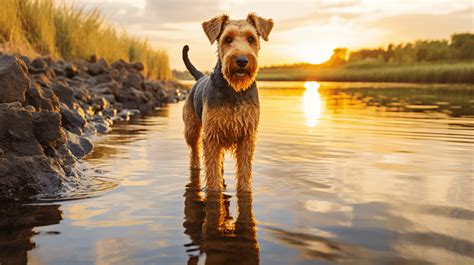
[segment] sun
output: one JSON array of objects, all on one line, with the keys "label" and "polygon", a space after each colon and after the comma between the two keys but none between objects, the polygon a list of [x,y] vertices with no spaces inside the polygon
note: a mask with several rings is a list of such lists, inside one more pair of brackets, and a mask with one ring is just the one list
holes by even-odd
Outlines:
[{"label": "sun", "polygon": [[325,62],[330,59],[330,58],[332,54],[332,50],[330,49],[319,49],[318,47],[314,46],[306,46],[308,47],[303,47],[300,49],[298,49],[298,59],[302,62],[304,62],[312,64],[320,64]]}]

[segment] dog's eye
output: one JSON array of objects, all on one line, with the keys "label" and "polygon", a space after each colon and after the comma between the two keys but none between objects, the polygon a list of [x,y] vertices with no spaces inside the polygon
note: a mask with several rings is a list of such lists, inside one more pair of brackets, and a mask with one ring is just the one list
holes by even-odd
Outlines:
[{"label": "dog's eye", "polygon": [[233,40],[231,37],[227,37],[225,40],[225,41],[227,44],[231,44]]},{"label": "dog's eye", "polygon": [[248,42],[251,44],[255,41],[253,37],[251,36],[249,37],[248,38]]}]

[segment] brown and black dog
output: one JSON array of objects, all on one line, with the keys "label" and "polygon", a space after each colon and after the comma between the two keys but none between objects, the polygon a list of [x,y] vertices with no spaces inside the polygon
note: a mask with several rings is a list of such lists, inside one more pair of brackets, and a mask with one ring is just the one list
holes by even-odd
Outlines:
[{"label": "brown and black dog", "polygon": [[190,159],[190,168],[200,168],[200,140],[202,131],[206,184],[208,190],[223,190],[223,168],[224,150],[232,151],[237,161],[237,191],[251,191],[252,162],[255,146],[257,129],[259,121],[259,101],[257,88],[255,80],[258,70],[258,54],[260,47],[260,37],[267,41],[274,22],[270,19],[265,19],[252,13],[248,15],[246,19],[232,20],[226,15],[221,15],[203,23],[203,29],[211,43],[218,42],[218,58],[216,66],[210,76],[205,76],[192,65],[187,55],[189,48],[186,44],[183,49],[183,60],[187,68],[192,75],[197,80],[186,100],[183,111],[183,118],[185,125],[185,135],[186,141],[191,150]]}]

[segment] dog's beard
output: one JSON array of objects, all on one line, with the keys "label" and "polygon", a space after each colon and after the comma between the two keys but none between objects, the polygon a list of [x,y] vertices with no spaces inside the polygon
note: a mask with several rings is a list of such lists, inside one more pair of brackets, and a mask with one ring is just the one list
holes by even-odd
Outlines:
[{"label": "dog's beard", "polygon": [[247,90],[252,84],[255,80],[258,71],[258,67],[255,59],[250,58],[249,66],[244,69],[232,66],[231,59],[223,60],[228,62],[224,63],[222,70],[224,78],[235,91],[239,92]]}]

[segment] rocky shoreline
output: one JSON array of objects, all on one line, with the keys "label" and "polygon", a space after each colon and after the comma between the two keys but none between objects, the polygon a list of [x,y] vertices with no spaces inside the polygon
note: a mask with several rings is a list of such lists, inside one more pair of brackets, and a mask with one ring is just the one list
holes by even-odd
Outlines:
[{"label": "rocky shoreline", "polygon": [[39,194],[53,194],[86,177],[78,165],[80,158],[92,151],[93,147],[92,137],[110,131],[110,126],[116,121],[128,121],[130,117],[138,114],[145,115],[157,107],[170,102],[176,102],[185,98],[187,90],[177,82],[148,80],[143,76],[144,65],[140,62],[130,63],[120,60],[109,65],[104,59],[98,59],[93,55],[89,61],[67,62],[60,60],[56,61],[49,57],[42,57],[31,60],[24,56],[19,57],[0,54],[0,200],[24,200]]}]

